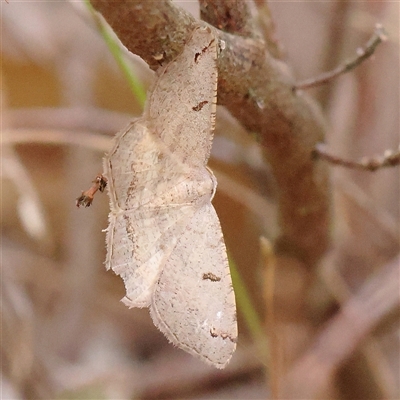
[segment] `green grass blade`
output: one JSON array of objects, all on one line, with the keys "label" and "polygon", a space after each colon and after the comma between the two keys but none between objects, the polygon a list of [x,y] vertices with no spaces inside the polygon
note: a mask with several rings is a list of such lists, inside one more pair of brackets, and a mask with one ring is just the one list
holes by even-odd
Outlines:
[{"label": "green grass blade", "polygon": [[85,0],[85,4],[91,13],[96,24],[103,38],[115,60],[127,79],[129,85],[132,92],[142,108],[143,109],[146,98],[146,92],[143,86],[136,76],[132,70],[132,66],[127,62],[123,51],[111,32],[109,27],[105,25],[92,6],[89,0]]},{"label": "green grass blade", "polygon": [[235,295],[238,307],[252,336],[255,343],[259,346],[262,353],[262,361],[267,363],[268,355],[268,351],[266,341],[266,337],[262,323],[259,316],[256,311],[246,287],[232,258],[229,258],[229,263],[233,286],[235,290]]}]

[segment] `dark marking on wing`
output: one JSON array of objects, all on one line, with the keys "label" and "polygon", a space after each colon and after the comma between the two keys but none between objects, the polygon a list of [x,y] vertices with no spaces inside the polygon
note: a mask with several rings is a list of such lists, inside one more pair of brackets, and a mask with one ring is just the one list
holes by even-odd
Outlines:
[{"label": "dark marking on wing", "polygon": [[237,338],[235,338],[231,337],[228,333],[221,332],[221,333],[216,332],[215,328],[211,328],[210,331],[210,335],[214,338],[220,337],[224,340],[228,339],[229,340],[234,343],[238,342],[237,341]]},{"label": "dark marking on wing", "polygon": [[217,282],[221,280],[221,278],[210,272],[206,273],[204,273],[203,276],[203,280],[209,280],[213,282]]},{"label": "dark marking on wing", "polygon": [[209,103],[208,101],[201,101],[200,103],[193,107],[192,108],[193,111],[200,111],[204,106],[205,105]]},{"label": "dark marking on wing", "polygon": [[199,59],[200,56],[214,43],[215,39],[212,39],[208,45],[209,46],[204,47],[201,51],[202,52],[195,53],[194,62],[197,63]]}]

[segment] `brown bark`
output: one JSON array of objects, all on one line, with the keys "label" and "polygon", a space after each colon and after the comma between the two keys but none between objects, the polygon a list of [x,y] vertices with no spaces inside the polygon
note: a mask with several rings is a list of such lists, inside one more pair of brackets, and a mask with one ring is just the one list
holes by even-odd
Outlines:
[{"label": "brown bark", "polygon": [[236,34],[243,37],[252,37],[254,38],[258,36],[252,20],[251,13],[248,6],[249,3],[244,0],[221,0],[216,2],[205,0],[199,0],[201,19],[207,22],[217,28],[225,32]]}]

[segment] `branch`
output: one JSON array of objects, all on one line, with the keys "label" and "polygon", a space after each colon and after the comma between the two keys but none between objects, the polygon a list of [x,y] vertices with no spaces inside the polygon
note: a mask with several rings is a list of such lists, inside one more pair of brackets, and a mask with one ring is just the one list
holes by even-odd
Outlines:
[{"label": "branch", "polygon": [[318,86],[322,85],[345,73],[349,72],[355,68],[372,55],[379,44],[387,39],[387,35],[382,25],[377,24],[374,32],[372,36],[366,44],[364,48],[358,48],[356,56],[351,60],[350,60],[331,71],[323,73],[319,76],[315,78],[308,79],[298,83],[294,87],[295,90],[307,89]]},{"label": "branch", "polygon": [[313,157],[323,159],[327,161],[332,164],[341,166],[349,168],[365,170],[373,172],[379,169],[386,167],[390,167],[400,165],[400,148],[395,152],[388,150],[381,156],[371,157],[372,158],[364,157],[358,161],[347,160],[331,154],[325,150],[325,145],[321,144],[317,144],[313,152]]},{"label": "branch", "polygon": [[282,398],[299,398],[310,399],[319,398],[334,377],[335,373],[345,360],[347,360],[377,326],[380,322],[384,321],[386,317],[398,309],[400,305],[400,299],[398,289],[398,282],[400,257],[397,256],[364,284],[359,291],[345,303],[336,316],[331,319],[323,331],[315,338],[313,346],[301,357],[287,375],[281,387],[285,389]]},{"label": "branch", "polygon": [[257,8],[257,16],[253,17],[249,6],[249,2],[245,0],[219,0],[218,2],[207,0],[199,0],[200,8],[200,17],[203,20],[224,32],[255,39],[263,39],[268,50],[273,57],[278,58],[282,58],[281,50],[275,36],[275,28],[268,5],[266,0],[255,0],[254,2]]},{"label": "branch", "polygon": [[199,0],[200,8],[200,13],[201,19],[205,21],[224,32],[235,34],[244,37],[257,37],[256,31],[254,27],[250,10],[246,1],[242,0],[236,0],[233,4],[232,0],[221,0],[217,1]]},{"label": "branch", "polygon": [[[327,247],[329,238],[328,232],[330,213],[328,176],[327,167],[322,163],[313,163],[310,157],[311,152],[317,142],[323,141],[325,126],[318,110],[304,94],[299,95],[293,92],[293,78],[288,75],[286,66],[272,57],[267,51],[264,44],[260,41],[216,31],[221,47],[218,63],[219,71],[218,103],[226,106],[233,116],[237,118],[248,131],[256,133],[273,171],[278,186],[279,220],[281,228],[281,234],[275,245],[275,251],[290,253],[310,265],[317,262]],[[195,18],[169,1],[159,0],[155,8],[153,2],[143,0],[110,2],[105,0],[91,0],[92,5],[101,12],[128,50],[142,57],[152,69],[157,69],[162,54],[162,64],[171,61],[182,49],[196,22]]]}]

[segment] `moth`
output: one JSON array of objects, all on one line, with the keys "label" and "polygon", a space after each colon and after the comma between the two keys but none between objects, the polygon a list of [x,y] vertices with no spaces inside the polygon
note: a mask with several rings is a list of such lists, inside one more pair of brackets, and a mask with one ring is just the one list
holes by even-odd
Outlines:
[{"label": "moth", "polygon": [[110,199],[109,225],[107,229],[107,249],[106,268],[111,269],[124,280],[127,295],[121,300],[129,307],[149,307],[154,324],[173,344],[217,368],[224,368],[229,361],[236,347],[237,329],[235,299],[224,241],[218,217],[211,203],[217,187],[217,181],[207,164],[211,149],[215,122],[217,81],[217,41],[210,27],[197,25],[181,54],[159,71],[154,85],[148,96],[143,115],[117,135],[112,150],[104,159],[104,173],[108,180],[108,192]]}]

